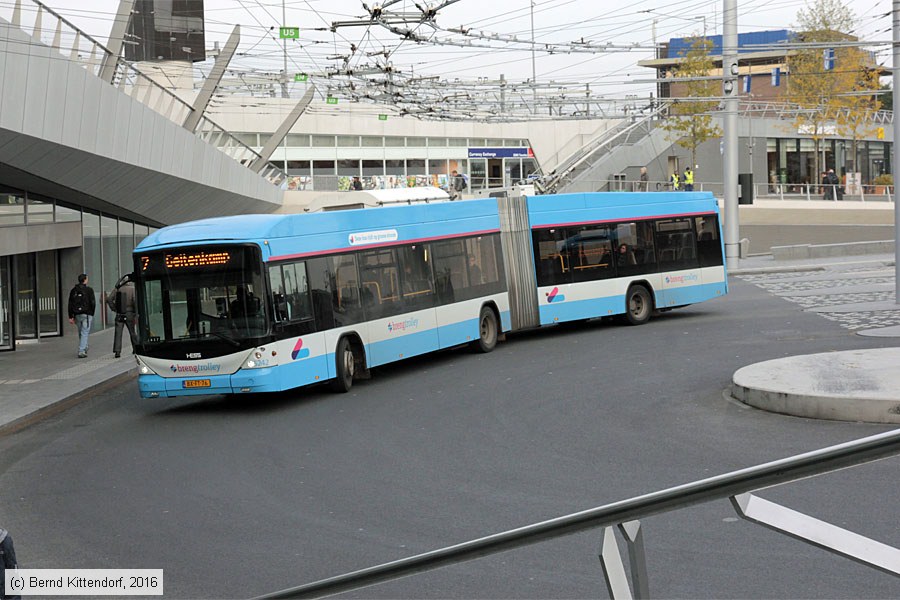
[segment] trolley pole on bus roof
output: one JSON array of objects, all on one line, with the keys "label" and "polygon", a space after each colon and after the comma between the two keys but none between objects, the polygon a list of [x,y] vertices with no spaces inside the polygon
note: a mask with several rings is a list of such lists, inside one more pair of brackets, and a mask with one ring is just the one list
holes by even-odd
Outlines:
[{"label": "trolley pole on bus roof", "polygon": [[894,214],[895,240],[895,302],[900,304],[900,259],[900,219],[900,202],[898,202],[897,186],[900,173],[900,149],[898,145],[900,141],[900,99],[896,92],[900,87],[900,0],[893,0],[892,20],[893,58],[892,70],[893,84],[893,99],[892,103],[893,119],[893,154],[892,158]]},{"label": "trolley pole on bus roof", "polygon": [[724,109],[725,113],[724,124],[724,209],[725,225],[724,234],[726,265],[728,269],[737,268],[740,255],[739,226],[739,213],[737,189],[738,185],[738,132],[737,114],[738,110],[737,83],[738,68],[737,55],[738,36],[737,31],[737,0],[724,0],[722,52]]}]

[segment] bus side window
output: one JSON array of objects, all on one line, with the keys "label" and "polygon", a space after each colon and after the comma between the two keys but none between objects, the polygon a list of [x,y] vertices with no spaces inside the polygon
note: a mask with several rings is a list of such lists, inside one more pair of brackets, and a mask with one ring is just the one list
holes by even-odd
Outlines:
[{"label": "bus side window", "polygon": [[285,295],[283,274],[281,265],[269,266],[269,281],[273,296],[272,302],[273,308],[273,313],[275,321],[284,321],[289,319],[289,311]]},{"label": "bus side window", "polygon": [[288,318],[291,320],[304,320],[312,317],[311,309],[309,299],[306,270],[306,266],[304,262],[294,263],[284,265],[284,281],[285,297],[288,310]]},{"label": "bus side window", "polygon": [[332,294],[333,307],[336,327],[362,322],[364,319],[360,296],[358,275],[355,255],[341,255],[328,258],[331,265],[331,271],[334,275]]},{"label": "bus side window", "polygon": [[719,236],[718,219],[713,215],[700,217],[695,218],[695,224],[697,235],[698,256],[701,267],[715,266],[719,266],[723,264],[723,260],[720,240]]},{"label": "bus side window", "polygon": [[401,313],[397,255],[394,249],[387,248],[367,251],[359,253],[362,298],[367,314],[367,318],[380,318]]}]

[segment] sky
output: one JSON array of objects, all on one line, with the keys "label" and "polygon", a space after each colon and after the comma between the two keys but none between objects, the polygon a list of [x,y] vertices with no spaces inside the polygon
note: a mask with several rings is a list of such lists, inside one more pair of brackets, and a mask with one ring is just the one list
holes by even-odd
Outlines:
[{"label": "sky", "polygon": [[[637,0],[622,3],[608,0],[459,0],[439,10],[436,20],[439,30],[423,25],[409,26],[419,35],[433,39],[453,39],[491,47],[469,48],[404,41],[381,27],[342,27],[333,33],[329,28],[335,21],[355,21],[367,14],[360,0],[205,0],[207,48],[217,40],[223,45],[235,24],[241,25],[241,44],[231,66],[235,71],[272,73],[282,71],[286,55],[289,73],[322,73],[343,65],[346,55],[349,69],[389,61],[394,69],[408,76],[468,80],[505,78],[509,83],[535,79],[542,85],[589,86],[593,94],[613,98],[650,94],[653,71],[636,65],[639,60],[653,58],[653,44],[674,37],[721,33],[723,1],[687,0]],[[805,0],[738,0],[738,32],[791,28],[797,23],[797,12],[806,5]],[[119,0],[41,0],[87,32],[106,41]],[[867,41],[891,40],[891,0],[855,0],[849,3],[859,23],[854,34]],[[589,53],[532,51],[527,45],[491,40],[466,38],[445,30],[462,27],[482,36],[510,36],[565,48],[582,40],[597,46],[610,43],[617,48]],[[300,40],[278,41],[278,26],[300,27]],[[398,12],[417,12],[414,1],[400,1],[387,9]],[[880,62],[891,63],[889,46],[874,47]],[[13,0],[0,0],[0,16],[7,12]],[[390,57],[369,55],[385,51]]]}]

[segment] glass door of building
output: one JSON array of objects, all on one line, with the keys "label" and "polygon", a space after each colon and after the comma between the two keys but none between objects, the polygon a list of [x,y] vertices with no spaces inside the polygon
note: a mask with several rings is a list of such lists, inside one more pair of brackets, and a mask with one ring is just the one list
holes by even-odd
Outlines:
[{"label": "glass door of building", "polygon": [[59,287],[58,276],[57,251],[51,250],[36,253],[37,269],[37,302],[39,337],[45,337],[56,336],[60,334],[60,328],[61,316],[59,308]]},{"label": "glass door of building", "polygon": [[11,264],[10,257],[3,255],[0,259],[0,350],[8,350],[13,349],[12,319],[11,300],[12,281],[11,276]]},{"label": "glass door of building", "polygon": [[60,335],[59,290],[57,252],[52,250],[43,252],[22,254],[14,256],[15,272],[15,308],[16,326],[15,339],[32,339]]},{"label": "glass door of building", "polygon": [[15,285],[16,339],[33,339],[37,337],[36,306],[35,300],[36,288],[34,257],[33,253],[14,255],[16,287]]}]

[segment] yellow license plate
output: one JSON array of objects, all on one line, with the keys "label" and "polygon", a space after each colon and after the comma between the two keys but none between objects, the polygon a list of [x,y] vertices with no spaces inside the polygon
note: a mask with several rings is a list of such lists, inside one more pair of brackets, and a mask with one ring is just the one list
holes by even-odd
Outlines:
[{"label": "yellow license plate", "polygon": [[199,388],[210,387],[211,383],[209,379],[201,379],[197,380],[187,380],[183,381],[183,388]]}]

